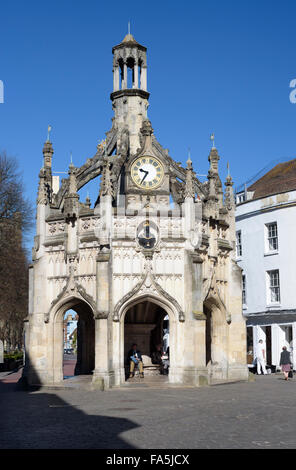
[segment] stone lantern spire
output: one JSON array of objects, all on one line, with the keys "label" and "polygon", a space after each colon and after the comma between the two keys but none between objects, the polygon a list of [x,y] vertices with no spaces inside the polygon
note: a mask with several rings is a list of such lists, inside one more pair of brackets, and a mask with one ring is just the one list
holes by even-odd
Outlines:
[{"label": "stone lantern spire", "polygon": [[[113,93],[122,90],[132,89],[147,92],[147,67],[146,54],[147,48],[139,44],[135,39],[132,34],[128,33],[121,43],[113,47],[112,52],[114,57],[113,62]],[[130,69],[132,77],[131,84],[128,80],[128,69]]]},{"label": "stone lantern spire", "polygon": [[140,145],[140,138],[139,134],[144,120],[147,119],[147,113],[149,94],[147,91],[147,49],[136,41],[134,37],[129,33],[125,37],[121,43],[113,47],[112,51],[113,55],[113,91],[111,95],[112,104],[115,115],[114,123],[117,129],[127,129],[129,134],[129,143],[131,154],[135,154]]}]

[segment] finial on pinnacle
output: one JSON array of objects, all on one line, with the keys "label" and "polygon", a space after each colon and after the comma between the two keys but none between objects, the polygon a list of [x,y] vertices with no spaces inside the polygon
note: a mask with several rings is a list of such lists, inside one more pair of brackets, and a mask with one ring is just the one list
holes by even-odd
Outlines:
[{"label": "finial on pinnacle", "polygon": [[187,163],[186,161],[187,167],[188,169],[192,169],[192,162],[190,152],[190,148],[188,148],[188,156]]},{"label": "finial on pinnacle", "polygon": [[69,168],[72,169],[74,168],[73,162],[72,151],[70,151],[70,163]]},{"label": "finial on pinnacle", "polygon": [[87,197],[86,195],[85,205],[89,207],[89,209],[91,205],[91,201],[89,196],[89,192],[87,190]]},{"label": "finial on pinnacle", "polygon": [[233,185],[232,180],[230,173],[229,162],[227,162],[227,171],[226,184],[231,183],[232,186],[232,183]]},{"label": "finial on pinnacle", "polygon": [[215,135],[213,132],[210,136],[210,140],[212,141],[212,148],[215,148]]},{"label": "finial on pinnacle", "polygon": [[52,126],[50,125],[48,125],[48,131],[47,138],[47,142],[50,142],[50,133],[52,129]]},{"label": "finial on pinnacle", "polygon": [[128,35],[132,34],[130,32],[130,21],[128,21]]}]

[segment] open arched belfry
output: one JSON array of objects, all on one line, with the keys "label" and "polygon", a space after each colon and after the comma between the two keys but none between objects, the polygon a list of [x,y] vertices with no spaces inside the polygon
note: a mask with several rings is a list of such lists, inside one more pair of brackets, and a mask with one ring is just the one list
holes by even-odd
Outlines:
[{"label": "open arched belfry", "polygon": [[[218,172],[219,154],[213,145],[209,155],[209,170],[206,182],[200,183],[195,174],[189,157],[185,169],[170,156],[157,140],[147,116],[148,105],[146,48],[136,42],[129,33],[121,43],[113,48],[113,90],[111,97],[114,114],[111,130],[106,133],[106,140],[98,145],[96,153],[79,168],[71,164],[68,178],[62,179],[61,186],[52,172],[53,147],[49,137],[43,148],[44,164],[40,172],[37,205],[37,224],[30,275],[29,314],[25,324],[26,361],[24,375],[30,384],[48,384],[61,382],[63,378],[63,323],[65,312],[72,308],[79,316],[78,347],[76,373],[84,374],[92,373],[93,384],[105,388],[122,384],[125,380],[125,359],[130,342],[136,342],[144,355],[149,357],[154,343],[161,341],[160,324],[169,320],[169,337],[170,359],[169,382],[196,385],[208,384],[211,379],[247,379],[245,322],[242,315],[241,271],[235,260],[235,209],[231,176],[227,177],[224,191]],[[79,189],[100,175],[98,197],[92,208],[89,198],[80,202]]]}]

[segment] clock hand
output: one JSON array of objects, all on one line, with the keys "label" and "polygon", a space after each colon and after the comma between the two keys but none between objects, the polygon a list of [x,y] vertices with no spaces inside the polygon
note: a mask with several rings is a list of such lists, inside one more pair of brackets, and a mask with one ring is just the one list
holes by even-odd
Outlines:
[{"label": "clock hand", "polygon": [[144,180],[147,176],[149,173],[149,172],[144,170],[140,168],[139,171],[143,173],[145,173],[145,174],[141,182],[141,184],[142,184]]}]

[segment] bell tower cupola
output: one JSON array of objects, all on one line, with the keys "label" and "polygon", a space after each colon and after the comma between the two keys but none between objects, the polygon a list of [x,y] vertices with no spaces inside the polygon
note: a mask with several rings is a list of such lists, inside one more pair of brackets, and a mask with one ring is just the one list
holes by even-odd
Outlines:
[{"label": "bell tower cupola", "polygon": [[119,128],[128,128],[130,139],[130,150],[131,154],[135,154],[140,146],[140,131],[143,121],[147,119],[147,113],[149,94],[147,91],[147,57],[146,55],[147,49],[136,41],[129,32],[119,45],[114,46],[112,50],[113,56],[113,91],[111,94],[112,103],[115,114],[115,125]]}]

